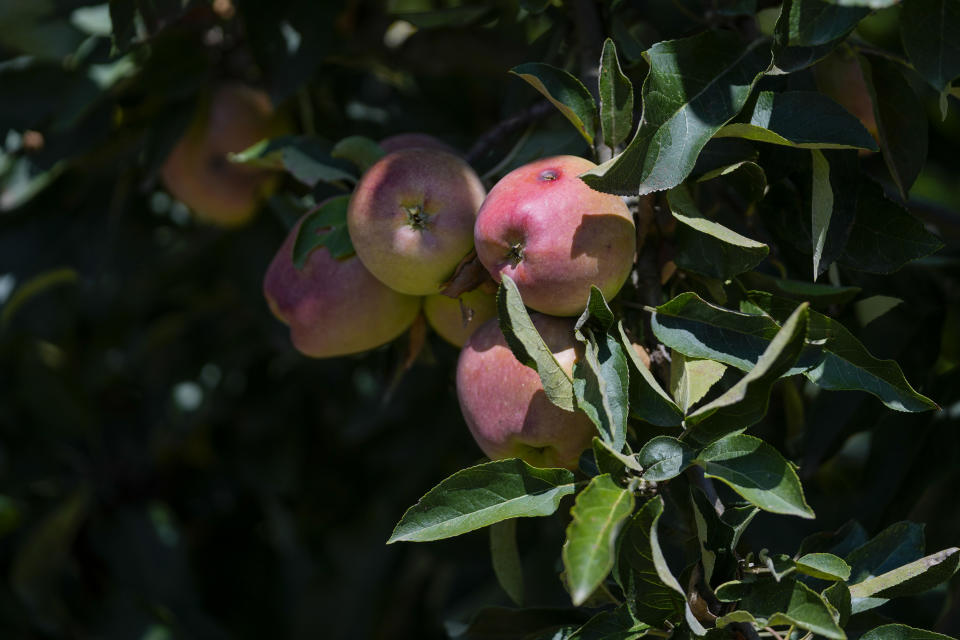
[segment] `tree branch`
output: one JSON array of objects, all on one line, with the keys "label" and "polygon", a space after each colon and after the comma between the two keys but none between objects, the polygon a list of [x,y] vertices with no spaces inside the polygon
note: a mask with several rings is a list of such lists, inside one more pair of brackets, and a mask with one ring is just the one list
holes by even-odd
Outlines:
[{"label": "tree branch", "polygon": [[544,117],[552,111],[553,105],[546,100],[536,103],[522,112],[503,121],[479,137],[464,157],[468,163],[472,164],[479,160],[482,156],[508,136],[531,123]]}]

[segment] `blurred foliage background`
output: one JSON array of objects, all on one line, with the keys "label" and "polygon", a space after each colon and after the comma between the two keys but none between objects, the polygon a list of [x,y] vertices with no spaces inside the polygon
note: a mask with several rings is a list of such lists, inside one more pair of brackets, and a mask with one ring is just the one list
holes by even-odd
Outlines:
[{"label": "blurred foliage background", "polygon": [[[440,638],[485,605],[508,604],[493,575],[483,534],[426,545],[383,545],[403,510],[443,477],[481,458],[456,407],[452,370],[457,351],[433,336],[411,370],[405,372],[406,340],[359,357],[313,362],[292,350],[285,327],[271,316],[260,291],[263,273],[293,219],[288,194],[305,195],[304,186],[289,181],[249,226],[229,231],[199,224],[158,185],[158,168],[189,121],[203,88],[226,78],[263,87],[301,131],[330,144],[351,133],[378,138],[399,132],[426,131],[465,151],[487,130],[533,104],[534,92],[506,71],[525,61],[546,61],[563,67],[576,57],[576,18],[560,2],[421,0],[128,0],[0,0],[0,635],[4,638]],[[859,518],[872,533],[899,519],[926,522],[929,551],[960,541],[960,278],[960,163],[960,103],[952,96],[942,120],[935,91],[920,89],[931,116],[929,159],[911,194],[910,208],[938,231],[949,246],[889,277],[859,275],[848,284],[904,301],[874,320],[869,307],[848,305],[841,318],[876,356],[897,359],[908,379],[945,409],[927,414],[895,414],[864,394],[815,392],[794,379],[780,382],[769,416],[754,430],[799,462],[815,523],[761,515],[749,534],[751,546],[793,550],[804,535]],[[692,34],[708,4],[697,0],[627,0],[599,4],[637,88],[647,71],[640,54],[652,42]],[[565,606],[569,601],[555,577],[563,527],[560,517],[519,523],[530,605]],[[474,160],[480,172],[505,169],[542,154],[586,152],[574,130],[553,116],[492,144]],[[960,580],[881,613],[956,636],[960,631]],[[862,24],[857,37],[895,49],[896,6],[877,13]],[[761,1],[733,19],[746,20],[777,5]],[[878,153],[862,163],[879,175],[885,170]],[[528,138],[502,163],[522,133]]]}]

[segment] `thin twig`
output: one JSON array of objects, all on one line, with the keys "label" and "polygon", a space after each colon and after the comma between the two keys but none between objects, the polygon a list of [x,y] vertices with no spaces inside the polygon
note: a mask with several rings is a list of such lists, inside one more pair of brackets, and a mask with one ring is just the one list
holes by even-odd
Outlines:
[{"label": "thin twig", "polygon": [[466,155],[466,160],[472,164],[477,161],[492,148],[514,132],[525,127],[531,123],[544,117],[553,110],[553,105],[547,101],[542,101],[533,105],[524,111],[503,121],[479,137]]},{"label": "thin twig", "polygon": [[768,626],[764,627],[764,629],[772,635],[777,640],[784,640],[783,637],[778,634],[775,630]]}]

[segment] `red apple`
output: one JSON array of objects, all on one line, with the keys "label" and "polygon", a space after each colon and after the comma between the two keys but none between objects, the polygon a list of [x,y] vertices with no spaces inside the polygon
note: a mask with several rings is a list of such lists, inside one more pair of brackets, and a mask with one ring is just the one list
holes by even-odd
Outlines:
[{"label": "red apple", "polygon": [[[475,440],[486,455],[492,459],[518,457],[535,466],[576,468],[581,452],[590,446],[597,429],[582,411],[567,412],[552,404],[546,396],[537,372],[518,361],[508,347],[500,329],[498,321],[495,317],[478,328],[468,340],[460,355],[456,373],[457,393],[463,416]],[[563,369],[571,376],[574,363],[582,354],[582,346],[574,339],[574,320],[533,313],[530,318]]]},{"label": "red apple", "polygon": [[397,291],[412,295],[430,295],[438,292],[473,245],[473,226],[477,210],[483,200],[484,189],[477,175],[463,160],[453,154],[433,149],[416,148],[397,151],[385,156],[367,170],[357,185],[348,208],[348,227],[350,236],[359,258],[375,277]]},{"label": "red apple", "polygon": [[250,220],[265,196],[272,190],[276,180],[275,172],[230,163],[226,158],[229,153],[242,151],[263,139],[277,136],[288,131],[285,122],[277,116],[266,93],[243,84],[225,84],[215,89],[210,96],[202,100],[200,108],[190,127],[168,156],[162,168],[161,177],[166,187],[173,196],[188,206],[199,220],[227,227],[238,226]]},{"label": "red apple", "polygon": [[633,264],[636,244],[634,223],[629,209],[620,197],[592,190],[577,176],[597,166],[588,160],[572,156],[557,156],[536,161],[511,171],[493,187],[478,213],[475,228],[475,240],[478,257],[497,282],[505,273],[515,281],[526,305],[540,312],[561,316],[579,315],[585,308],[591,285],[597,286],[608,299],[614,297],[627,279]]},{"label": "red apple", "polygon": [[437,294],[424,298],[424,313],[429,324],[441,337],[455,346],[461,347],[475,330],[488,320],[497,316],[497,307],[495,295],[478,288],[463,294],[458,298],[452,298],[442,294]]},{"label": "red apple", "polygon": [[316,249],[309,255],[302,271],[296,268],[292,260],[292,250],[302,219],[287,237],[269,267],[264,280],[264,294],[274,315],[289,326],[293,344],[299,351],[311,357],[324,358],[366,351],[391,341],[405,331],[417,316],[420,308],[420,299],[393,291],[372,276],[355,255],[340,261],[334,258],[324,246]]}]

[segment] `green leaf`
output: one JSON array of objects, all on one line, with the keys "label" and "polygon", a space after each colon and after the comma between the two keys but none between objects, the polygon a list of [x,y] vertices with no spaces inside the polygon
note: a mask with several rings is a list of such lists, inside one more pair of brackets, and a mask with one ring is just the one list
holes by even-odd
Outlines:
[{"label": "green leaf", "polygon": [[889,7],[899,3],[903,0],[828,0],[833,4],[846,7],[864,7],[872,9],[879,9]]},{"label": "green leaf", "polygon": [[597,121],[597,108],[593,97],[580,80],[563,70],[544,63],[526,63],[513,68],[510,72],[522,78],[549,100],[576,128],[588,143],[592,145]]},{"label": "green leaf", "polygon": [[297,269],[303,269],[311,252],[320,247],[327,247],[333,257],[339,259],[353,254],[354,250],[347,231],[347,209],[350,197],[345,195],[333,198],[321,204],[306,216],[300,226],[293,247],[292,260]]},{"label": "green leaf", "polygon": [[924,554],[924,525],[903,521],[889,526],[877,535],[850,552],[845,559],[851,567],[850,584],[855,584],[871,577],[879,575],[921,558]]},{"label": "green leaf", "polygon": [[614,543],[622,525],[632,512],[634,505],[633,493],[617,485],[607,473],[593,478],[589,484],[577,497],[571,512],[572,519],[566,533],[566,541],[563,547],[562,556],[573,604],[580,607],[610,572],[614,564]]},{"label": "green leaf", "polygon": [[857,606],[856,600],[863,598],[878,598],[887,599],[912,595],[924,592],[948,580],[957,570],[960,565],[960,548],[952,547],[930,555],[877,576],[869,578],[850,587],[851,596],[854,600],[854,612],[866,610]]},{"label": "green leaf", "polygon": [[857,197],[856,219],[843,254],[837,259],[841,265],[857,270],[880,274],[893,273],[909,262],[936,252],[944,246],[943,242],[935,235],[927,230],[923,223],[898,204],[888,199],[879,185],[871,180],[865,178],[861,181]]},{"label": "green leaf", "polygon": [[851,286],[845,286],[839,287],[826,284],[795,280],[776,278],[757,272],[751,272],[743,275],[739,278],[748,288],[767,291],[779,296],[801,301],[806,300],[810,302],[812,306],[842,304],[854,299],[861,291],[861,287]]},{"label": "green leaf", "polygon": [[613,479],[619,482],[627,480],[627,469],[641,473],[643,468],[633,455],[627,455],[613,450],[610,445],[606,443],[598,437],[594,437],[592,447],[597,464],[600,473],[609,473]]},{"label": "green leaf", "polygon": [[634,640],[643,636],[651,626],[634,618],[626,605],[621,605],[614,609],[598,613],[572,635],[568,640]]},{"label": "green leaf", "polygon": [[807,303],[801,303],[770,343],[753,368],[728,391],[688,416],[685,422],[690,438],[702,444],[706,444],[733,432],[744,430],[766,416],[772,386],[779,378],[792,368],[804,347],[804,341],[806,337],[809,311]]},{"label": "green leaf", "polygon": [[797,71],[811,65],[827,55],[843,41],[861,19],[869,13],[869,9],[852,6],[839,6],[823,0],[787,0],[783,5],[774,32],[774,60],[777,68],[786,73]]},{"label": "green leaf", "polygon": [[663,389],[650,371],[639,358],[623,328],[622,323],[618,323],[618,329],[621,343],[627,356],[630,369],[629,381],[630,385],[630,395],[629,410],[632,417],[643,420],[658,426],[669,427],[681,425],[683,416],[682,411]]},{"label": "green leaf", "polygon": [[623,195],[647,194],[677,186],[690,174],[699,153],[710,138],[743,107],[756,81],[769,66],[769,53],[759,42],[745,47],[738,36],[730,32],[708,30],[698,35],[682,39],[658,42],[643,54],[651,68],[642,87],[643,115],[636,133],[624,152],[580,177],[596,190]]},{"label": "green leaf", "polygon": [[284,136],[268,140],[263,140],[240,152],[228,154],[228,159],[234,163],[268,169],[285,170],[302,183],[312,188],[321,182],[337,185],[352,184],[357,178],[327,153],[325,145],[318,140],[302,136]]},{"label": "green leaf", "polygon": [[[685,597],[679,584],[669,571],[663,560],[655,534],[658,521],[663,511],[663,499],[659,495],[647,501],[626,524],[618,540],[616,559],[613,575],[625,593],[627,606],[635,618],[653,626],[660,626],[664,621],[684,611]],[[654,559],[654,545],[658,561]],[[660,574],[666,575],[667,583]]]},{"label": "green leaf", "polygon": [[[698,183],[720,178],[728,182],[739,195],[748,203],[755,203],[764,197],[768,186],[764,170],[757,163],[750,161],[741,161],[707,171],[696,178]],[[718,137],[713,140],[724,140]]]},{"label": "green leaf", "polygon": [[670,385],[672,394],[678,404],[685,414],[708,393],[711,388],[722,379],[727,368],[724,364],[711,360],[689,358],[674,350],[671,354]]},{"label": "green leaf", "polygon": [[692,448],[675,438],[667,436],[656,436],[645,444],[637,455],[637,460],[643,468],[645,479],[658,482],[668,480],[677,476],[693,464],[696,453]]},{"label": "green leaf", "polygon": [[490,541],[492,565],[499,584],[515,604],[522,605],[523,600],[524,584],[522,565],[516,538],[517,519],[513,518],[494,523],[490,527]]},{"label": "green leaf", "polygon": [[828,553],[810,553],[800,557],[796,561],[797,570],[801,573],[825,580],[847,580],[850,575],[851,568],[843,559]]},{"label": "green leaf", "polygon": [[833,192],[830,182],[830,167],[828,162],[821,152],[815,149],[811,151],[812,157],[812,181],[811,215],[813,249],[813,279],[815,280],[827,268],[826,262],[821,268],[821,261],[833,210]]},{"label": "green leaf", "polygon": [[900,624],[887,624],[873,629],[860,636],[860,640],[953,640],[951,637],[929,631],[914,628]]},{"label": "green leaf", "polygon": [[738,137],[763,142],[799,148],[856,149],[878,150],[876,143],[859,119],[825,95],[810,91],[790,91],[782,93],[763,91],[758,94],[752,105],[747,107],[743,115],[719,130],[717,137]]},{"label": "green leaf", "polygon": [[960,29],[960,6],[953,0],[910,0],[903,3],[899,17],[900,33],[904,48],[914,67],[929,84],[942,94],[948,89],[951,83],[960,73],[960,40],[956,37]]},{"label": "green leaf", "polygon": [[364,136],[354,135],[342,139],[334,145],[330,152],[330,157],[344,159],[352,163],[362,173],[384,156],[385,152],[378,143]]},{"label": "green leaf", "polygon": [[807,537],[802,541],[798,554],[803,555],[814,553],[829,553],[842,557],[849,555],[853,550],[867,542],[867,532],[859,522],[851,520],[834,532],[818,532]]},{"label": "green leaf", "polygon": [[574,493],[574,476],[569,470],[536,468],[518,459],[505,459],[482,464],[459,471],[446,479],[427,493],[405,513],[388,540],[388,544],[400,541],[422,542],[452,537],[511,518],[545,516],[554,513],[563,497]]},{"label": "green leaf", "polygon": [[[745,525],[739,527],[739,531],[717,514],[715,506],[700,488],[691,485],[690,492],[692,508],[700,549],[705,582],[709,584],[713,581],[713,577],[718,571],[722,575],[729,575],[737,570],[738,562],[732,552]],[[751,506],[746,517],[747,522],[757,513],[757,509]],[[739,512],[741,518],[746,514]]]},{"label": "green leaf", "polygon": [[[822,350],[817,361],[805,371],[806,378],[823,388],[833,390],[863,390],[875,396],[891,409],[909,412],[925,411],[938,408],[935,402],[915,391],[906,379],[897,363],[891,360],[880,360],[872,356],[866,349],[843,325],[829,317],[810,310],[807,340],[822,345]],[[778,319],[782,318],[794,303],[775,300],[767,294],[750,293],[750,299]]]},{"label": "green leaf", "polygon": [[[449,635],[454,638],[460,638],[464,640],[514,640],[522,638],[528,640],[539,638],[554,638],[553,634],[569,629],[571,633],[587,621],[588,617],[582,611],[574,609],[544,608],[528,608],[518,609],[499,607],[485,607],[476,613],[468,625],[462,625]],[[567,638],[569,635],[561,635],[560,638]]]},{"label": "green leaf", "polygon": [[677,227],[677,251],[674,260],[678,267],[708,276],[725,280],[756,267],[769,253],[769,246],[745,237],[722,225],[705,217],[699,210],[688,188],[684,184],[670,190],[666,196],[674,218],[680,223]]},{"label": "green leaf", "polygon": [[578,407],[593,421],[604,440],[616,452],[622,451],[626,437],[627,420],[629,412],[629,366],[624,348],[608,330],[612,325],[614,317],[599,289],[592,285],[587,307],[575,325],[575,338],[584,344],[584,357],[574,365],[574,389]]},{"label": "green leaf", "polygon": [[734,434],[712,443],[701,451],[695,463],[703,467],[706,476],[722,481],[744,498],[765,511],[808,518],[814,518],[813,511],[805,501],[801,485],[793,466],[772,446],[757,438],[741,434]]},{"label": "green leaf", "polygon": [[[658,307],[651,317],[651,326],[655,335],[665,346],[678,351],[689,357],[716,360],[745,371],[751,371],[779,330],[777,323],[770,317],[736,312],[707,303],[692,292],[687,292]],[[816,363],[815,350],[807,350],[796,367],[788,371],[787,376],[799,373]]]},{"label": "green leaf", "polygon": [[796,571],[796,565],[792,558],[785,554],[776,554],[771,556],[761,551],[760,557],[770,572],[775,581],[779,582],[786,576]]},{"label": "green leaf", "polygon": [[622,72],[617,55],[616,47],[612,39],[608,38],[604,41],[599,72],[600,121],[605,145],[612,148],[618,145],[628,137],[632,128],[634,96],[632,83]]},{"label": "green leaf", "polygon": [[547,398],[557,406],[567,411],[574,411],[575,407],[574,386],[572,381],[561,367],[537,331],[530,318],[514,281],[508,275],[503,275],[497,296],[498,313],[500,326],[507,343],[519,361],[537,371],[542,381]]},{"label": "green leaf", "polygon": [[920,172],[926,160],[928,147],[928,130],[927,117],[922,104],[905,77],[900,65],[880,56],[859,56],[859,60],[872,101],[881,151],[887,167],[903,199],[907,199],[907,194]]},{"label": "green leaf", "polygon": [[820,595],[802,583],[792,579],[786,579],[779,582],[764,580],[748,583],[736,581],[723,584],[716,589],[717,598],[731,603],[739,600],[738,610],[731,614],[717,618],[717,627],[724,627],[733,622],[744,621],[755,622],[760,626],[794,625],[818,635],[836,640],[845,640],[846,636],[834,620],[828,605]]},{"label": "green leaf", "polygon": [[846,626],[852,613],[850,591],[847,585],[841,581],[837,581],[827,588],[821,594],[825,601],[832,606],[835,614],[834,617],[837,622],[842,628]]}]

